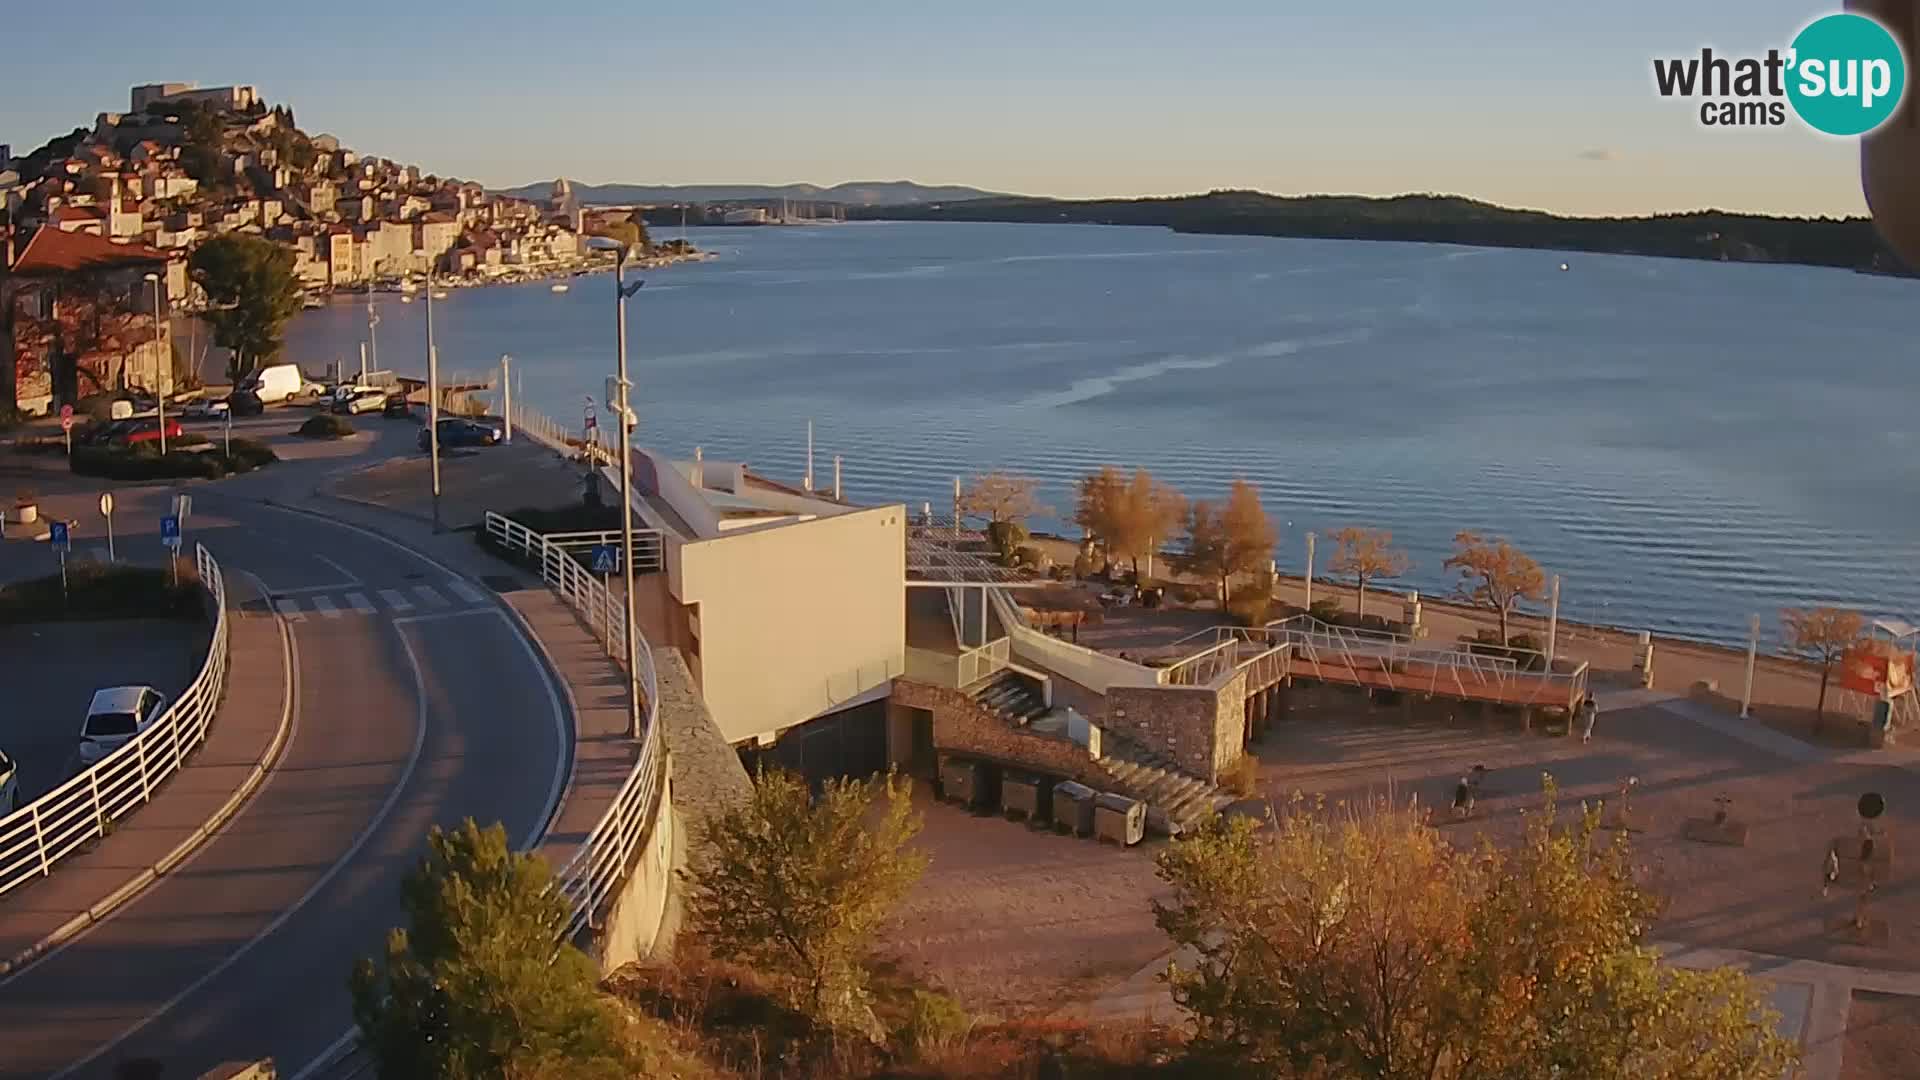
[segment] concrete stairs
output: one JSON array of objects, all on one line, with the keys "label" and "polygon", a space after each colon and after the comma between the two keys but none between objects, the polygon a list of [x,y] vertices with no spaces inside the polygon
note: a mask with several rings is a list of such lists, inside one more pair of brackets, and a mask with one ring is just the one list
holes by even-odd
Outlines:
[{"label": "concrete stairs", "polygon": [[1107,731],[1103,734],[1101,766],[1112,776],[1121,793],[1148,803],[1147,827],[1156,832],[1175,837],[1194,828],[1235,801],[1235,796],[1183,771],[1179,767],[1143,746]]},{"label": "concrete stairs", "polygon": [[973,699],[981,708],[1014,726],[1025,727],[1049,711],[1038,688],[1032,682],[1009,670],[1002,670],[972,686],[968,691]]}]

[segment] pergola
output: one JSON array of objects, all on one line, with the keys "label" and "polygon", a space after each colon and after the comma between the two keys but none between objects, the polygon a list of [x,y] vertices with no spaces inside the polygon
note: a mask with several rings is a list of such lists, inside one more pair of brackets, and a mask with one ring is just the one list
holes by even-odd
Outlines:
[{"label": "pergola", "polygon": [[989,589],[1040,589],[1053,583],[995,563],[987,556],[991,548],[984,533],[964,527],[957,519],[936,519],[925,513],[907,523],[906,584],[909,588],[940,588],[952,591],[959,601],[956,613],[962,626],[966,620],[968,605],[965,598],[974,591],[979,597],[979,641],[973,644],[985,646]]}]

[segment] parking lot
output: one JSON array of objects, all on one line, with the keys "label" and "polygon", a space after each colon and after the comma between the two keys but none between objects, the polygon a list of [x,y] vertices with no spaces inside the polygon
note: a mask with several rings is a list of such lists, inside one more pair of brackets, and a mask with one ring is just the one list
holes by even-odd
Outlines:
[{"label": "parking lot", "polygon": [[155,619],[26,624],[0,627],[0,655],[7,658],[0,709],[0,746],[19,766],[22,806],[66,779],[75,771],[78,733],[94,690],[109,686],[148,683],[172,698],[189,685],[205,659],[211,629],[202,623]]}]

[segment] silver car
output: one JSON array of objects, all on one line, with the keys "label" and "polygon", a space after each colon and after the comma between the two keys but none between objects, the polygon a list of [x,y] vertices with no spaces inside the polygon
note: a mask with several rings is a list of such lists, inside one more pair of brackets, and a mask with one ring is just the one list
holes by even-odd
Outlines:
[{"label": "silver car", "polygon": [[20,802],[18,769],[16,765],[4,752],[0,752],[0,816],[4,816],[19,808]]},{"label": "silver car", "polygon": [[151,686],[136,685],[100,689],[94,694],[79,736],[79,757],[82,767],[90,767],[124,745],[137,734],[148,729],[159,716],[167,697]]}]

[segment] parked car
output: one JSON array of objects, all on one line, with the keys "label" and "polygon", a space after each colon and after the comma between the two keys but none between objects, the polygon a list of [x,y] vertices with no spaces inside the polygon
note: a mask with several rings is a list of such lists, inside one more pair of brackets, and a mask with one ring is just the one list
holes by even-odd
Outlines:
[{"label": "parked car", "polygon": [[107,756],[138,734],[148,729],[159,716],[167,697],[151,686],[135,685],[100,689],[94,694],[81,730],[79,741],[79,758],[83,767],[89,767]]},{"label": "parked car", "polygon": [[264,413],[265,404],[257,394],[246,390],[236,390],[226,399],[231,413],[234,417],[261,415]]},{"label": "parked car", "polygon": [[198,398],[188,404],[182,413],[185,418],[193,420],[221,419],[230,412],[229,402],[224,399]]},{"label": "parked car", "polygon": [[4,752],[0,752],[0,816],[12,813],[20,804],[18,769],[15,764]]},{"label": "parked car", "polygon": [[76,446],[101,446],[110,444],[117,435],[128,425],[135,422],[130,420],[110,420],[95,423],[77,432],[72,438]]},{"label": "parked car", "polygon": [[237,389],[253,392],[263,403],[283,401],[313,389],[316,393],[318,384],[308,383],[295,364],[279,364],[265,367],[253,372]]},{"label": "parked car", "polygon": [[[490,422],[480,422],[464,418],[441,418],[438,423],[439,441],[441,448],[474,447],[493,446],[501,440],[502,430]],[[423,428],[419,436],[418,443],[422,451],[430,450],[431,444],[429,432]]]},{"label": "parked car", "polygon": [[[157,444],[161,437],[162,423],[157,417],[122,421],[121,428],[109,439],[109,445],[128,447],[150,442]],[[175,439],[184,433],[178,420],[169,416],[164,422],[166,438]]]},{"label": "parked car", "polygon": [[338,414],[355,415],[383,408],[387,396],[384,391],[370,388],[356,388],[352,393],[335,399],[331,411]]},{"label": "parked car", "polygon": [[385,398],[382,408],[382,416],[388,418],[411,418],[413,414],[411,404],[404,394],[391,394]]}]

